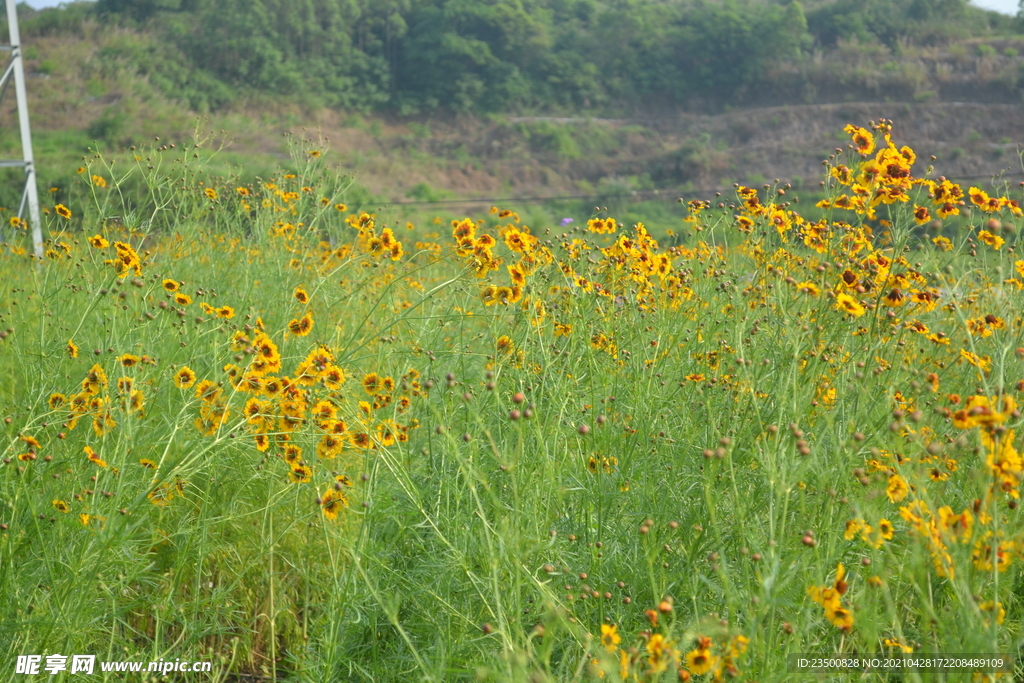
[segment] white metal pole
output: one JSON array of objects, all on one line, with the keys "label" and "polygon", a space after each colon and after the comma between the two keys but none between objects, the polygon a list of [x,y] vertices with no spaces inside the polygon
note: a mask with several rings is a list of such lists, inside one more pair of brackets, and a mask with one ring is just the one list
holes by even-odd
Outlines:
[{"label": "white metal pole", "polygon": [[26,89],[16,5],[16,0],[6,0],[7,14],[12,55],[13,74],[15,82],[18,115],[26,178],[25,192],[29,213],[29,222],[32,232],[35,254],[37,259],[43,259],[43,239],[41,226],[38,193],[30,128]]}]

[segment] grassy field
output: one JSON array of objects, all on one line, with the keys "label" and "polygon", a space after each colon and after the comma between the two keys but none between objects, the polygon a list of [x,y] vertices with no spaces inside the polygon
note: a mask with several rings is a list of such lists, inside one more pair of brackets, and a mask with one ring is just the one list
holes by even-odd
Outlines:
[{"label": "grassy field", "polygon": [[[656,232],[600,212],[541,228],[509,206],[468,218],[354,210],[352,180],[328,170],[331,153],[316,141],[292,139],[292,172],[245,183],[206,171],[209,155],[192,145],[141,149],[117,159],[92,155],[46,208],[47,257],[36,264],[24,226],[5,226],[0,299],[0,642],[5,679],[31,680],[13,672],[19,655],[87,654],[101,661],[208,661],[211,673],[94,673],[91,680],[340,681],[807,681],[788,661],[790,654],[1018,654],[1023,536],[1018,495],[1024,464],[1014,445],[1020,413],[1024,263],[1014,255],[1021,219],[1016,186],[994,195],[939,179],[880,122],[848,129],[848,150],[827,160],[823,201],[792,203],[793,189],[771,183],[715,198],[686,198],[687,222]],[[968,669],[952,673],[832,673],[842,680],[1010,680]],[[79,680],[63,670],[50,680]]]}]

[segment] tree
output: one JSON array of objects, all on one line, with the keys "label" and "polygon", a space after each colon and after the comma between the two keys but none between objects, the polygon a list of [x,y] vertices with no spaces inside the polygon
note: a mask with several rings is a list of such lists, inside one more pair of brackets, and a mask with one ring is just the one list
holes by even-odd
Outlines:
[{"label": "tree", "polygon": [[187,11],[195,9],[196,0],[97,0],[97,10],[102,14],[118,14],[131,17],[137,20],[146,20],[158,12],[171,11]]}]

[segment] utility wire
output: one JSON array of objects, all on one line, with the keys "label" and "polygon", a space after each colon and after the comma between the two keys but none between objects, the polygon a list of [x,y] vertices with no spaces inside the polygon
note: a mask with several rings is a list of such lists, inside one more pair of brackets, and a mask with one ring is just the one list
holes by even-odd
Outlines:
[{"label": "utility wire", "polygon": [[[537,203],[579,200],[602,200],[626,198],[635,198],[639,196],[653,196],[659,199],[677,199],[683,195],[693,196],[706,195],[716,192],[732,191],[733,187],[725,188],[720,187],[687,190],[673,189],[636,190],[629,193],[606,194],[570,195],[542,197],[472,198],[403,201],[385,202],[384,204],[394,206],[420,206],[482,203],[494,205],[516,203]],[[962,181],[986,180],[989,185],[994,185],[993,176],[989,174],[976,176],[960,176],[949,180]],[[1004,179],[1024,177],[1022,173],[1000,176]],[[813,188],[803,188],[809,190]]]}]

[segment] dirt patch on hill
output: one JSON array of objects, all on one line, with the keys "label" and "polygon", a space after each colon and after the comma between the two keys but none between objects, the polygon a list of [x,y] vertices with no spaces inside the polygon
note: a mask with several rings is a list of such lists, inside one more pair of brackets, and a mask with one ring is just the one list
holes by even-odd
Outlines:
[{"label": "dirt patch on hill", "polygon": [[[823,159],[849,142],[842,129],[848,122],[862,125],[881,116],[893,120],[895,141],[911,146],[919,155],[917,173],[924,175],[927,165],[934,165],[934,174],[980,181],[1001,173],[1012,179],[1022,178],[1020,150],[1024,144],[1024,109],[1021,105],[958,103],[843,103],[740,109],[717,115],[681,114],[649,119],[604,119],[527,117],[487,120],[472,118],[413,120],[351,118],[332,112],[322,112],[307,125],[290,127],[296,135],[322,135],[330,140],[331,156],[341,169],[355,173],[358,182],[380,196],[396,201],[425,197],[559,196],[611,189],[694,191],[726,187],[733,182],[756,183],[777,178],[796,184],[817,184]],[[277,137],[255,134],[239,138],[235,149],[267,152],[267,143]]]}]

